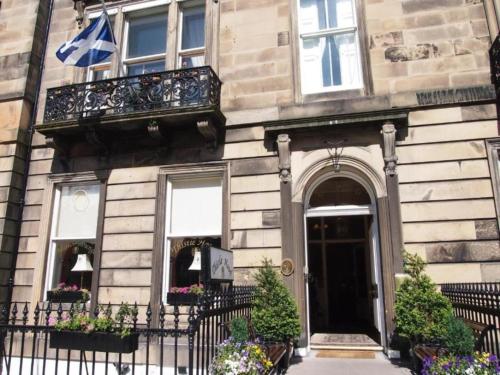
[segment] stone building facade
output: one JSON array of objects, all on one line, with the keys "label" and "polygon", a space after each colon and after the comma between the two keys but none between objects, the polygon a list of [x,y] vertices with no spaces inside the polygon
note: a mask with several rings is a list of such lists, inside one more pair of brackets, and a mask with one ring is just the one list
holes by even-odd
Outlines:
[{"label": "stone building facade", "polygon": [[[402,273],[402,249],[422,255],[428,264],[427,271],[437,283],[493,281],[500,280],[498,126],[495,90],[490,81],[489,47],[498,33],[497,1],[482,0],[218,0],[119,0],[106,2],[120,50],[106,63],[87,69],[64,66],[55,56],[56,49],[79,32],[73,0],[54,0],[27,180],[12,299],[34,303],[45,300],[45,292],[72,275],[70,270],[77,254],[89,254],[94,267],[82,283],[91,290],[91,303],[138,301],[142,313],[148,303],[159,304],[170,286],[193,281],[186,273],[196,247],[204,241],[233,250],[236,283],[252,283],[252,273],[266,257],[279,266],[299,305],[303,329],[300,345],[307,348],[311,333],[352,329],[352,324],[361,326],[387,349],[393,329],[395,279]],[[222,82],[220,103],[200,109],[193,102],[175,103],[167,112],[134,107],[109,114],[109,103],[82,99],[94,109],[78,116],[57,117],[60,110],[67,115],[76,104],[60,100],[64,90],[46,90],[79,83],[81,89],[106,94],[91,84],[93,80],[207,64]],[[24,43],[8,30],[13,25],[22,28],[22,35],[34,35],[18,22],[21,10],[6,0],[0,12],[0,51],[6,64],[15,56],[27,69],[1,70],[2,145],[6,197],[21,177],[22,161],[15,152],[25,147],[18,133],[28,125],[29,99],[19,99],[18,91],[33,93],[32,36]],[[100,14],[99,2],[86,0],[83,24]],[[47,14],[40,12],[33,19],[42,20]],[[141,77],[127,87],[133,91]],[[4,241],[10,235],[4,225]]]},{"label": "stone building facade", "polygon": [[[43,38],[37,37],[45,33],[48,14],[48,7],[38,1],[1,1],[0,6],[0,156],[0,192],[0,228],[1,237],[0,244],[0,301],[4,302],[9,299],[9,281],[13,275],[11,271],[15,262],[20,228],[18,224],[20,220],[25,176],[27,155],[31,138],[30,125],[34,121],[33,114],[38,91],[39,70],[43,53]],[[24,262],[19,258],[21,268]]]}]

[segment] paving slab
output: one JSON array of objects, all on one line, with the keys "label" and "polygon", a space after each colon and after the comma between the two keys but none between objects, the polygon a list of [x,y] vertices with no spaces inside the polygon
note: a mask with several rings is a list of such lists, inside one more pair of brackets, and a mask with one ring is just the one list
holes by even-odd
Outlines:
[{"label": "paving slab", "polygon": [[355,359],[333,358],[321,358],[317,357],[318,351],[311,351],[307,357],[295,358],[286,375],[299,375],[297,374],[320,375],[324,374],[333,375],[408,375],[413,374],[409,369],[398,364],[392,363],[383,353],[376,353],[375,359]]}]

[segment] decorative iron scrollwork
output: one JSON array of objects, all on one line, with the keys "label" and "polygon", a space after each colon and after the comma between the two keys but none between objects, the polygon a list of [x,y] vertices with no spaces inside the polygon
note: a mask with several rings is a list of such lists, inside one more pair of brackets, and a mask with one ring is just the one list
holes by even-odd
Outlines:
[{"label": "decorative iron scrollwork", "polygon": [[497,96],[500,86],[500,33],[494,41],[489,51],[490,55],[491,77],[492,84],[494,84],[497,91]]},{"label": "decorative iron scrollwork", "polygon": [[220,96],[221,82],[210,66],[200,67],[103,80],[48,89],[43,123],[48,124],[57,122],[74,121],[96,118],[104,118],[111,115],[168,110],[176,110],[183,111],[190,108],[212,106],[217,108],[220,104]]}]

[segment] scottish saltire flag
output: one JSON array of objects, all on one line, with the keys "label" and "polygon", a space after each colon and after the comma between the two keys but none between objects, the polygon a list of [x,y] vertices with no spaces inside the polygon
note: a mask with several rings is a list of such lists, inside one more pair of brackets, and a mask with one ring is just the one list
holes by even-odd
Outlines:
[{"label": "scottish saltire flag", "polygon": [[100,62],[104,60],[115,51],[116,46],[115,41],[108,17],[107,13],[103,12],[100,17],[93,20],[90,25],[71,41],[69,41],[62,45],[56,53],[56,56],[66,65],[71,65],[81,67],[86,67]]}]

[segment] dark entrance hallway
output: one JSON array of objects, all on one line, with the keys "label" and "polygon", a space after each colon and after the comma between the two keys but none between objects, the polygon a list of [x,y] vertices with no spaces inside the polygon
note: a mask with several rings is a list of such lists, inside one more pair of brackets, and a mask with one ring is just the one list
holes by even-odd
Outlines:
[{"label": "dark entrance hallway", "polygon": [[[327,181],[319,186],[311,197],[311,211],[318,210],[325,211],[325,216],[306,217],[307,228],[309,315],[311,335],[317,333],[329,333],[366,334],[380,344],[380,335],[375,325],[374,301],[377,297],[377,290],[372,273],[373,265],[372,253],[373,227],[373,215],[360,213],[359,209],[370,203],[368,195],[361,185],[352,180],[344,178],[336,178]],[[347,211],[343,215],[342,210]]]}]

